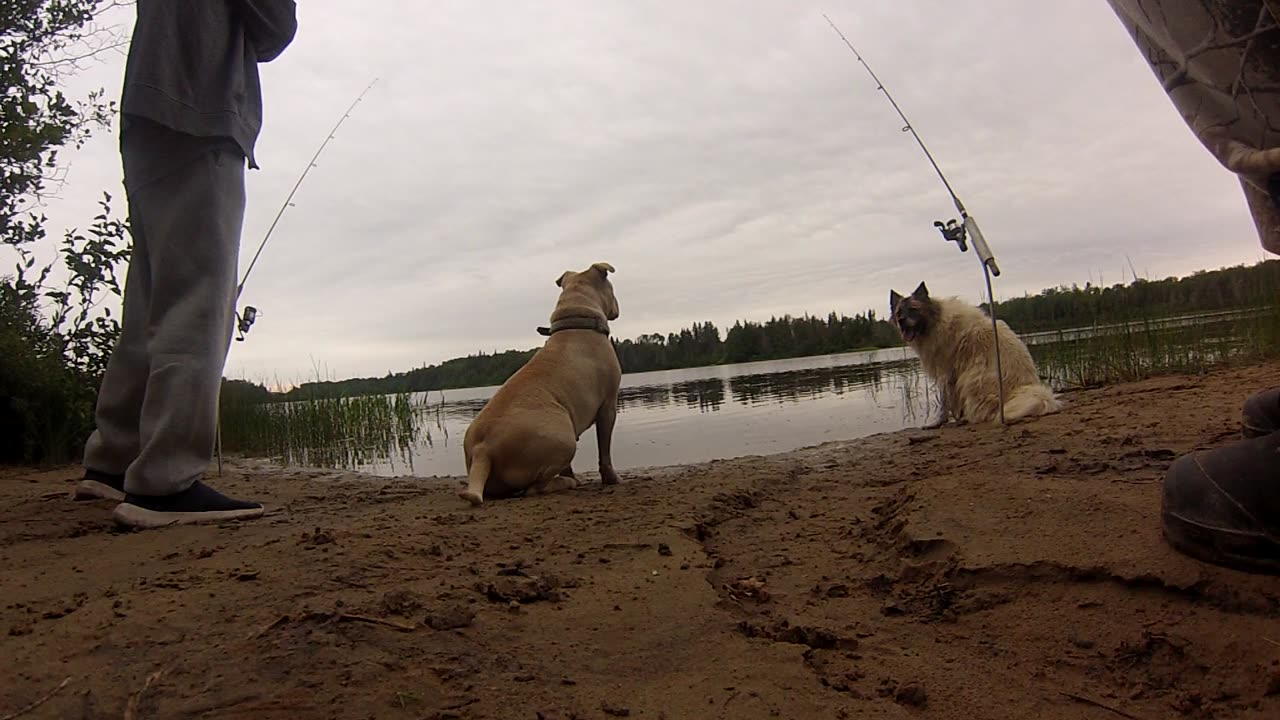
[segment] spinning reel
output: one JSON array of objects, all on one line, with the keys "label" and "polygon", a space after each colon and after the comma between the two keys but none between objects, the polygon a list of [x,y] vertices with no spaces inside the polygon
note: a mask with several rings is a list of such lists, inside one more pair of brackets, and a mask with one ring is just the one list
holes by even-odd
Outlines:
[{"label": "spinning reel", "polygon": [[938,228],[946,241],[953,242],[958,244],[962,252],[967,252],[968,248],[967,243],[966,230],[964,225],[959,224],[957,220],[952,219],[944,223],[938,220],[933,223],[934,227]]},{"label": "spinning reel", "polygon": [[1000,276],[1000,270],[992,253],[975,219],[962,211],[962,220],[951,219],[945,223],[936,220],[933,224],[943,236],[945,241],[956,243],[962,252],[967,252],[970,240],[984,268],[994,276]]},{"label": "spinning reel", "polygon": [[259,313],[256,307],[250,306],[246,306],[242,314],[236,312],[236,319],[237,341],[243,342],[246,335],[256,320]]}]

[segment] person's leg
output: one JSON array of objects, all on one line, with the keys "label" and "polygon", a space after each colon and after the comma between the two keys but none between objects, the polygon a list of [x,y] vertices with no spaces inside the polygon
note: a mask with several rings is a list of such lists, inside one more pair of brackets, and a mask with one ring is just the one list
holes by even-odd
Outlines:
[{"label": "person's leg", "polygon": [[[1267,0],[1240,0],[1230,3],[1203,3],[1196,0],[1109,0],[1190,129],[1217,160],[1239,177],[1263,247],[1280,254],[1280,200],[1276,191],[1280,170],[1280,96],[1265,90],[1280,81],[1280,28]],[[1280,574],[1280,393],[1271,391],[1252,395],[1243,408],[1242,431],[1246,439],[1230,445],[1181,457],[1170,467],[1163,486],[1162,519],[1166,538],[1179,551],[1205,561],[1251,571]]]},{"label": "person's leg", "polygon": [[1240,179],[1263,246],[1272,252],[1280,253],[1280,223],[1274,178],[1280,171],[1280,96],[1270,90],[1280,78],[1280,26],[1271,6],[1275,0],[1233,0],[1229,2],[1203,2],[1199,0],[1108,0],[1188,128],[1216,160]]},{"label": "person's leg", "polygon": [[[141,222],[147,245],[151,279],[146,341],[149,369],[139,423],[139,453],[125,473],[125,500],[115,511],[116,520],[128,525],[143,527],[261,516],[262,506],[226,498],[200,481],[212,458],[222,373],[233,329],[238,251],[245,206],[244,157],[231,149],[210,147],[156,180],[135,188],[134,222]],[[167,135],[155,146],[171,150],[176,142],[209,143],[199,138],[176,140],[170,131],[149,130]],[[145,143],[124,151],[146,153],[150,150]]]},{"label": "person's leg", "polygon": [[78,499],[106,499],[119,501],[124,499],[124,476],[129,465],[137,458],[140,449],[139,423],[149,370],[146,346],[150,290],[150,263],[147,252],[146,236],[139,222],[130,224],[133,247],[125,285],[120,336],[113,351],[99,391],[95,413],[96,428],[87,441],[84,451],[85,476],[75,488],[74,497]]}]

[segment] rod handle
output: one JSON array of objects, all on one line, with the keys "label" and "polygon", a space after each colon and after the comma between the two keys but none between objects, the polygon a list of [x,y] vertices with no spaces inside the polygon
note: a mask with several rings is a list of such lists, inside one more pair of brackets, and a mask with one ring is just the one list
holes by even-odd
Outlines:
[{"label": "rod handle", "polygon": [[991,271],[994,276],[1000,276],[1000,271],[993,254],[988,245],[974,217],[966,215],[964,219],[965,228],[975,251],[981,260]]}]

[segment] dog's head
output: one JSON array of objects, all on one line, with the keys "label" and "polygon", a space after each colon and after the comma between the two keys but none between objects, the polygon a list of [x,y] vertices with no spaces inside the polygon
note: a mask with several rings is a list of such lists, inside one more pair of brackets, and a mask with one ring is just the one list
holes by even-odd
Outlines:
[{"label": "dog's head", "polygon": [[904,340],[910,343],[928,334],[938,317],[938,309],[936,303],[930,298],[926,284],[922,281],[911,295],[905,297],[892,290],[890,296],[890,306],[893,322]]},{"label": "dog's head", "polygon": [[604,262],[598,262],[582,272],[566,271],[556,280],[556,285],[562,288],[560,305],[572,304],[576,306],[587,305],[598,309],[604,313],[606,319],[612,321],[618,318],[620,310],[612,285],[608,278],[609,273],[616,272],[612,265]]}]

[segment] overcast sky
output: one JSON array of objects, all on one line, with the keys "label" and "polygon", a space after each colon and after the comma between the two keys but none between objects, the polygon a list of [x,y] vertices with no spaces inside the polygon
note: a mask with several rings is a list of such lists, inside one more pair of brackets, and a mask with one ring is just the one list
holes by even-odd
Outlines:
[{"label": "overcast sky", "polygon": [[[996,280],[997,299],[1092,279],[1118,283],[1130,257],[1140,274],[1154,278],[1263,259],[1237,183],[1188,132],[1106,2],[799,1],[550,0],[477,4],[468,0],[303,0],[298,37],[280,59],[262,67],[266,121],[257,149],[262,170],[250,172],[241,272],[309,157],[344,110],[374,76],[381,78],[329,145],[272,236],[241,300],[263,311],[247,342],[233,344],[226,374],[268,382],[380,375],[479,351],[535,347],[558,292],[553,282],[564,270],[610,261],[621,310],[616,336],[672,331],[708,319],[725,328],[736,319],[806,313],[886,311],[889,288],[908,291],[925,279],[933,292],[981,300],[981,274],[976,258],[943,241],[931,224],[955,214],[944,189],[872,80],[821,16],[825,10],[851,39],[903,106],[972,214],[979,220],[1005,274]],[[57,226],[85,225],[103,189],[123,198],[114,130],[70,155],[69,185],[46,210]],[[119,55],[80,75],[73,90],[101,86],[117,98],[125,58]]]}]

